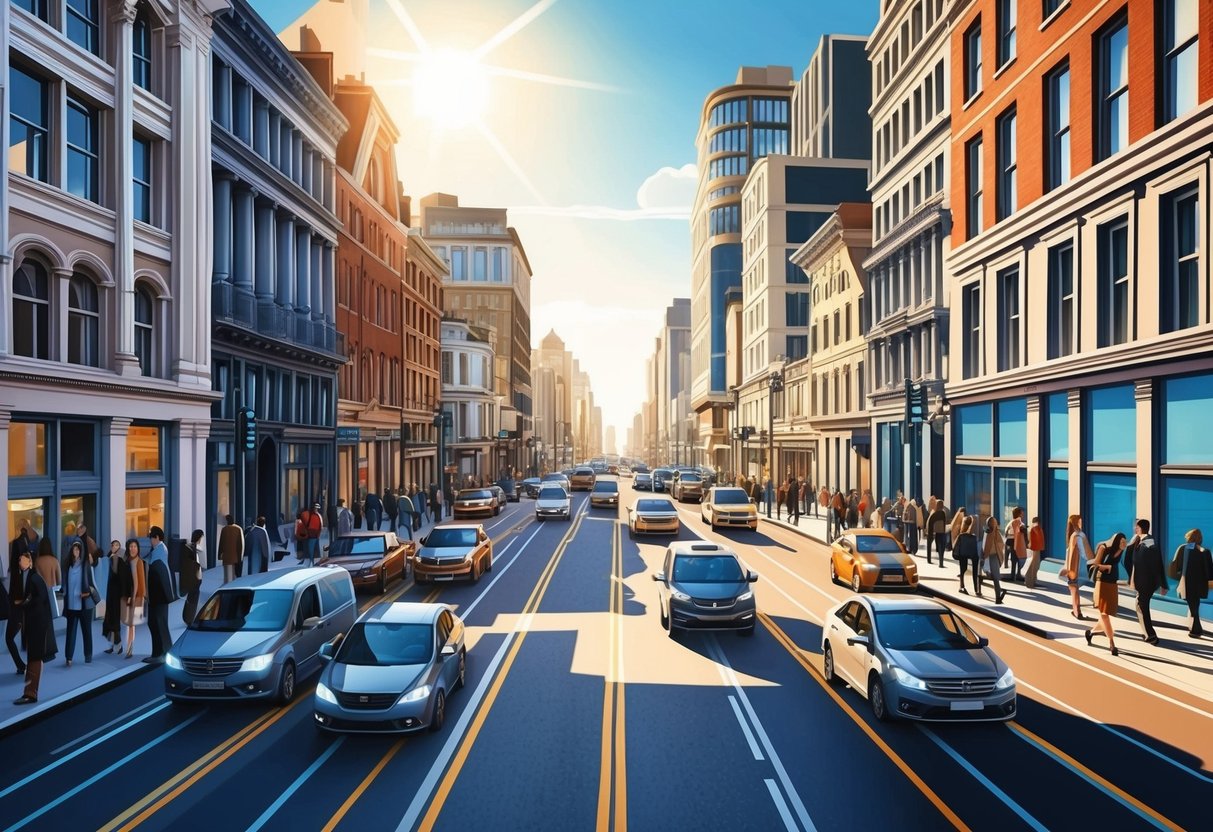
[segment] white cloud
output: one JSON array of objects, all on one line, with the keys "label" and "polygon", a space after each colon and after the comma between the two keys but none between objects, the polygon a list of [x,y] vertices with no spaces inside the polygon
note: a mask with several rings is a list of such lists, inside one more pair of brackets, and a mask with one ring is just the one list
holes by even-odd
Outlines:
[{"label": "white cloud", "polygon": [[679,168],[665,166],[645,179],[636,193],[637,208],[630,208],[590,205],[552,206],[539,205],[510,207],[510,213],[538,216],[553,216],[595,220],[624,221],[659,220],[688,220],[697,182],[696,165],[688,163]]}]

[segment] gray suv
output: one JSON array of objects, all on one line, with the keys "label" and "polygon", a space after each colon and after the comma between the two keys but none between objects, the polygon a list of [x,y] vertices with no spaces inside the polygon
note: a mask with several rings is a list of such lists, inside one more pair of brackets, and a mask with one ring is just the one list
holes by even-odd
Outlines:
[{"label": "gray suv", "polygon": [[667,548],[662,571],[651,576],[659,585],[659,606],[662,626],[673,637],[676,629],[715,630],[735,630],[744,636],[754,635],[756,607],[751,584],[758,580],[758,574],[746,569],[735,553],[720,544],[704,542],[678,542]]}]

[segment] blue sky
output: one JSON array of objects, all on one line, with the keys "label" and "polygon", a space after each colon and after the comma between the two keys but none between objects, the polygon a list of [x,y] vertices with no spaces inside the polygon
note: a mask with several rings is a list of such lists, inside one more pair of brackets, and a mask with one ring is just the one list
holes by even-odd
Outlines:
[{"label": "blue sky", "polygon": [[[740,65],[790,64],[797,78],[824,33],[867,34],[877,22],[879,0],[831,2],[824,0],[538,0],[542,13],[483,58],[482,64],[608,86],[609,90],[562,86],[511,77],[491,77],[481,121],[495,142],[479,129],[438,130],[409,106],[410,87],[382,88],[402,135],[398,166],[407,193],[416,197],[438,190],[458,194],[464,204],[508,207],[535,271],[532,298],[532,337],[536,343],[554,327],[590,372],[607,424],[617,425],[621,442],[643,395],[643,361],[652,349],[663,307],[675,296],[689,296],[689,228],[684,217],[694,185],[690,177],[660,176],[649,184],[646,201],[662,219],[636,219],[640,187],[661,170],[695,163],[694,137],[704,96],[714,88],[731,83]],[[535,0],[397,0],[432,48],[470,51],[536,4]],[[372,0],[368,46],[414,53],[419,49],[387,0]],[[251,0],[274,29],[282,30],[313,4],[305,0]],[[371,56],[366,63],[367,81],[378,83],[411,78],[415,64]],[[502,152],[517,163],[514,172]]]}]

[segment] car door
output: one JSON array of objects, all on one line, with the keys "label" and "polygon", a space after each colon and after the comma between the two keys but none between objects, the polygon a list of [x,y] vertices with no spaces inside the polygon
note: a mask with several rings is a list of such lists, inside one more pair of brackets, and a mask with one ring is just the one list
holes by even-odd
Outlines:
[{"label": "car door", "polygon": [[712,522],[712,498],[714,494],[714,490],[709,490],[706,495],[701,501],[701,518],[708,522]]},{"label": "car door", "polygon": [[305,674],[305,664],[309,669],[318,653],[320,645],[326,641],[327,628],[322,618],[318,627],[309,629],[304,626],[308,619],[322,617],[318,588],[314,582],[302,590],[297,604],[294,625],[298,633],[298,640],[296,644],[296,657],[299,667],[299,675]]},{"label": "car door", "polygon": [[457,661],[455,657],[443,656],[441,652],[443,648],[449,641],[452,628],[452,619],[449,611],[444,610],[438,614],[435,624],[435,633],[436,641],[435,650],[436,662],[439,669],[438,674],[441,686],[445,691],[450,691],[454,683],[454,678],[457,668]]},{"label": "car door", "polygon": [[[850,662],[854,674],[853,678],[856,688],[866,694],[867,686],[867,675],[872,655],[867,646],[860,644],[848,646]],[[865,603],[857,601],[854,623],[854,637],[865,637],[870,640],[875,638],[871,613]]]},{"label": "car door", "polygon": [[848,682],[854,684],[854,674],[855,670],[852,664],[852,657],[847,644],[847,639],[854,636],[855,612],[859,602],[852,601],[838,608],[830,620],[828,637],[832,651],[834,655],[835,672]]}]

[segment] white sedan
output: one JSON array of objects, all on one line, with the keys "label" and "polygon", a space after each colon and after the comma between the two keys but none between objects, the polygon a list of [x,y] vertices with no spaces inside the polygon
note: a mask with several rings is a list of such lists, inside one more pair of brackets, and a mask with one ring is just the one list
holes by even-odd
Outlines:
[{"label": "white sedan", "polygon": [[540,490],[535,505],[535,516],[538,522],[549,518],[561,518],[568,521],[571,516],[571,499],[569,493],[563,488],[557,485],[544,485]]}]

